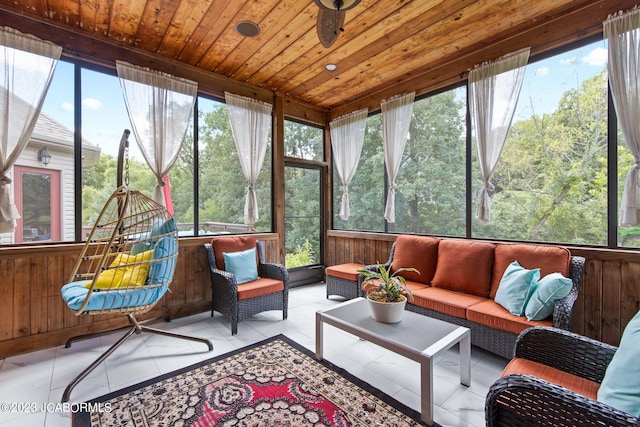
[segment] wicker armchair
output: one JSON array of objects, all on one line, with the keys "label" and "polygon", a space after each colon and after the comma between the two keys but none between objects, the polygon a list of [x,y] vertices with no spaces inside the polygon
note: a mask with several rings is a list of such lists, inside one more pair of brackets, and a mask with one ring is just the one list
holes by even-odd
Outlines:
[{"label": "wicker armchair", "polygon": [[[511,374],[498,379],[491,387],[486,397],[485,408],[486,426],[639,426],[640,420],[624,412],[560,386],[523,372],[522,374]],[[564,330],[548,327],[537,327],[527,329],[520,334],[516,344],[515,357],[538,363],[575,376],[594,382],[597,388],[602,381],[607,367],[617,348],[613,346]]]},{"label": "wicker armchair", "polygon": [[[283,320],[287,318],[289,283],[289,277],[287,269],[282,264],[264,263],[261,244],[252,237],[248,236],[239,236],[231,237],[214,238],[211,243],[204,244],[208,258],[212,290],[212,304],[211,317],[217,311],[230,320],[231,324],[232,335],[237,335],[238,321],[264,311],[273,310],[283,310]],[[256,247],[258,279],[249,282],[238,284],[235,276],[224,269],[223,252],[229,252],[233,250],[241,251],[252,247]]]}]

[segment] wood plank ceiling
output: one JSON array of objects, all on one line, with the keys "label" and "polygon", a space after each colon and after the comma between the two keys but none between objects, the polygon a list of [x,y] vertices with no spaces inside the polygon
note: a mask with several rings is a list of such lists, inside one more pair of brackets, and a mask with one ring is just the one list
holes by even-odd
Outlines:
[{"label": "wood plank ceiling", "polygon": [[[632,2],[603,0],[364,0],[346,13],[344,31],[330,48],[320,45],[316,30],[317,4],[309,0],[0,0],[0,10],[72,31],[77,34],[165,57],[306,103],[329,111],[347,105],[367,104],[369,99],[379,99],[417,87],[433,87],[459,79],[473,65],[529,45],[534,53],[549,49],[560,43],[600,32],[602,20],[610,13]],[[256,37],[244,37],[234,30],[235,23],[246,20],[258,24],[261,33]],[[329,63],[337,64],[337,70],[330,72],[323,67]]]}]

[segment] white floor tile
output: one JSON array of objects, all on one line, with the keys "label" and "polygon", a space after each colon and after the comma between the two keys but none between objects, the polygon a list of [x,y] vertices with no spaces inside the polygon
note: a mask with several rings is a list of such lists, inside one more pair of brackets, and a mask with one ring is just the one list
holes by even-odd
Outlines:
[{"label": "white floor tile", "polygon": [[[71,394],[71,402],[85,401],[140,382],[229,352],[279,334],[285,335],[315,353],[315,312],[344,302],[341,298],[326,299],[324,283],[294,288],[290,291],[288,319],[283,320],[281,311],[269,311],[240,321],[237,335],[232,336],[230,322],[217,312],[212,319],[209,312],[165,322],[159,321],[149,326],[169,331],[210,339],[215,347],[211,352],[201,343],[147,333],[132,336],[86,378],[77,385]],[[123,330],[105,336],[74,342],[71,348],[57,347],[0,360],[0,402],[19,402],[58,403],[67,384],[123,334]],[[330,326],[324,326],[324,358],[414,409],[419,411],[420,401],[419,364]],[[472,384],[469,388],[459,384],[458,348],[454,348],[435,360],[434,370],[435,420],[443,426],[484,426],[484,397],[489,387],[501,373],[506,363],[504,359],[475,348],[472,351]],[[0,424],[4,426],[24,426],[67,427],[71,425],[70,413],[49,412],[30,414],[0,412]]]}]

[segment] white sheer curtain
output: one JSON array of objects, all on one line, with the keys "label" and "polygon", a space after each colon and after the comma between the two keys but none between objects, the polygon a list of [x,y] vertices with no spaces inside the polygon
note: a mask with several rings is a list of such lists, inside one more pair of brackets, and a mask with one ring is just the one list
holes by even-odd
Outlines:
[{"label": "white sheer curtain", "polygon": [[469,96],[472,124],[475,134],[477,152],[483,184],[479,197],[476,213],[476,218],[485,221],[489,221],[491,217],[489,191],[492,187],[490,180],[495,170],[506,139],[516,106],[522,83],[530,49],[527,48],[504,56],[492,62],[481,64],[470,71],[469,78]]},{"label": "white sheer curtain", "polygon": [[271,126],[271,117],[272,105],[246,97],[225,92],[225,98],[235,144],[243,172],[248,184],[248,190],[244,210],[244,224],[255,224],[259,217],[256,193],[254,187],[263,164],[266,151],[268,145]]},{"label": "white sheer curtain", "polygon": [[407,94],[395,96],[387,100],[381,102],[382,119],[383,141],[385,165],[390,184],[387,195],[384,217],[389,223],[395,223],[395,193],[397,186],[395,180],[397,176],[408,136],[411,119],[413,103],[415,96],[415,91]]},{"label": "white sheer curtain", "polygon": [[176,161],[190,123],[197,92],[197,83],[146,68],[139,67],[120,61],[115,62],[133,132],[143,156],[156,178],[156,183],[152,197],[156,202],[167,205],[163,189],[165,183],[163,179]]},{"label": "white sheer curtain", "polygon": [[608,68],[609,80],[615,108],[621,128],[627,144],[636,162],[628,171],[624,187],[620,210],[620,225],[638,225],[640,217],[640,185],[638,176],[640,168],[640,86],[637,82],[640,78],[640,11],[637,7],[626,13],[621,12],[611,16],[603,23],[604,35],[608,40]]},{"label": "white sheer curtain", "polygon": [[0,109],[2,123],[0,127],[0,232],[14,232],[15,222],[20,216],[12,198],[10,170],[29,140],[40,112],[58,60],[61,54],[62,48],[53,44],[19,32],[10,28],[2,27],[0,33]]},{"label": "white sheer curtain", "polygon": [[368,109],[365,108],[334,119],[330,123],[330,128],[332,151],[336,168],[343,190],[339,214],[343,220],[348,220],[350,213],[350,207],[348,187],[356,172],[364,141],[365,132]]}]

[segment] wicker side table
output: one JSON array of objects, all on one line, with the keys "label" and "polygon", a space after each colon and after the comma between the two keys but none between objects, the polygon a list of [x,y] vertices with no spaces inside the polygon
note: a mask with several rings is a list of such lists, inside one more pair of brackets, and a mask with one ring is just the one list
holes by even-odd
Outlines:
[{"label": "wicker side table", "polygon": [[353,263],[348,263],[327,267],[325,271],[326,293],[327,298],[331,295],[337,295],[345,297],[347,299],[352,299],[361,296],[361,291],[359,283],[359,274],[356,270],[364,268],[365,265]]}]

